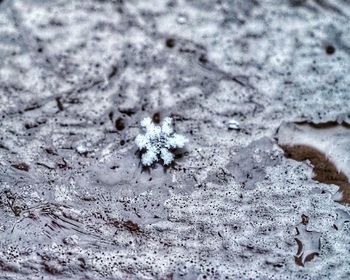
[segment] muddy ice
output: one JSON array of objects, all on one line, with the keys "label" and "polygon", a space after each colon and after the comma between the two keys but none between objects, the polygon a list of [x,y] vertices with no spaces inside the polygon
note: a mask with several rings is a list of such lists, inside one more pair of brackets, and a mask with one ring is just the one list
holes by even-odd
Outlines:
[{"label": "muddy ice", "polygon": [[[349,3],[343,0],[267,1],[179,1],[128,1],[2,0],[0,7],[0,279],[350,279],[349,171],[350,71]],[[158,163],[149,168],[143,168],[134,140],[140,132],[140,121],[149,115],[157,123],[172,116],[176,132],[190,140],[184,150],[178,151],[172,165],[165,167]]]}]

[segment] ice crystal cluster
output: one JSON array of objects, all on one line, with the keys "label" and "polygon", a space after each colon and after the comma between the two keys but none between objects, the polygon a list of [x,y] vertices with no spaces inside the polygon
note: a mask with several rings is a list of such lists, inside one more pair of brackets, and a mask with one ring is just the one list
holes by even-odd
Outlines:
[{"label": "ice crystal cluster", "polygon": [[174,155],[170,150],[178,148],[183,148],[187,140],[183,135],[175,134],[172,125],[172,118],[165,118],[161,126],[156,126],[148,116],[141,121],[141,126],[145,132],[145,134],[140,134],[136,137],[135,142],[139,149],[145,151],[142,156],[142,164],[145,166],[149,166],[158,161],[160,157],[163,161],[165,165],[169,165],[174,159]]}]

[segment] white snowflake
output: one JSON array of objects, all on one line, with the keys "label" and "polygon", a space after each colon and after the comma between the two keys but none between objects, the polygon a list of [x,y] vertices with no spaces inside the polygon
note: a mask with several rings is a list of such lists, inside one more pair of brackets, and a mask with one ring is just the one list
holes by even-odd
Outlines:
[{"label": "white snowflake", "polygon": [[175,134],[172,125],[172,119],[168,117],[163,120],[162,126],[156,126],[148,116],[141,121],[141,126],[145,132],[145,134],[140,134],[136,137],[135,142],[139,149],[147,151],[142,155],[142,164],[149,167],[153,163],[158,161],[159,157],[163,160],[165,165],[169,165],[174,159],[174,155],[168,150],[178,148],[183,148],[185,144],[188,141],[183,135]]}]

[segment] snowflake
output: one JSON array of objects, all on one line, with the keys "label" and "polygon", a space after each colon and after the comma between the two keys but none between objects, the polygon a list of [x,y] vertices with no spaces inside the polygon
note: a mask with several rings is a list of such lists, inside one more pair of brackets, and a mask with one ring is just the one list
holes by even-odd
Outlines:
[{"label": "snowflake", "polygon": [[174,159],[174,155],[168,150],[178,148],[182,148],[188,140],[184,136],[174,133],[172,125],[172,119],[168,117],[164,119],[162,126],[156,126],[148,116],[141,121],[141,126],[145,132],[145,134],[140,134],[136,137],[135,142],[139,149],[147,151],[142,155],[142,165],[149,166],[153,163],[158,161],[159,157],[163,160],[165,165],[169,165]]}]

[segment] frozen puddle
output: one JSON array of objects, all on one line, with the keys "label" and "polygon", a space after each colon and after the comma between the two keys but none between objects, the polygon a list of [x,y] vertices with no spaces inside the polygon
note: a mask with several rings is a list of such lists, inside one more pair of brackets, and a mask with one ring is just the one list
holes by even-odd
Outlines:
[{"label": "frozen puddle", "polygon": [[349,181],[350,175],[350,125],[345,123],[341,124],[330,122],[329,123],[317,124],[302,122],[304,123],[283,123],[278,130],[278,144],[283,148],[286,156],[298,161],[303,161],[307,160],[313,165],[315,174],[313,179],[322,183],[333,184],[339,186],[339,191],[337,195],[334,199],[346,204],[350,204],[350,185]]},{"label": "frozen puddle", "polygon": [[308,223],[309,218],[303,214],[301,223],[296,227],[297,234],[295,238],[298,247],[297,252],[295,258],[295,263],[300,266],[304,266],[305,263],[312,260],[314,257],[319,255],[320,247],[320,241],[321,233],[313,231],[308,231],[306,227]]},{"label": "frozen puddle", "polygon": [[[300,123],[282,123],[278,131],[277,137],[279,146],[284,150],[286,157],[299,161],[308,161],[312,164],[314,172],[314,180],[321,183],[337,185],[339,189],[333,199],[347,205],[350,204],[350,185],[349,181],[350,175],[350,125],[346,124],[340,124],[333,122],[318,124],[304,122]],[[312,261],[315,257],[320,255],[321,247],[321,232],[313,231],[307,229],[309,222],[309,217],[302,214],[302,221],[296,227],[296,233],[295,240],[297,243],[297,252],[295,256],[295,263],[300,266],[304,266],[306,262]],[[334,229],[338,230],[349,217],[344,211],[337,210],[337,222],[333,225]]]}]

